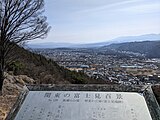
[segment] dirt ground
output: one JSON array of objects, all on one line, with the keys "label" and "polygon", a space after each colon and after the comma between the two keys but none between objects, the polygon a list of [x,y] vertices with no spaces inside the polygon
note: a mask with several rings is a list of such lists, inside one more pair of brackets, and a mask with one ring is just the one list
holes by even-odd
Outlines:
[{"label": "dirt ground", "polygon": [[0,120],[5,120],[6,117],[8,113],[14,104],[17,98],[17,96],[15,95],[8,95],[4,96],[0,96]]},{"label": "dirt ground", "polygon": [[10,75],[6,73],[6,78],[3,85],[3,91],[2,89],[3,96],[0,96],[0,120],[5,120],[6,117],[12,107],[16,101],[18,96],[23,89],[23,86],[27,84],[33,84],[34,80],[24,75],[14,76],[15,75]]}]

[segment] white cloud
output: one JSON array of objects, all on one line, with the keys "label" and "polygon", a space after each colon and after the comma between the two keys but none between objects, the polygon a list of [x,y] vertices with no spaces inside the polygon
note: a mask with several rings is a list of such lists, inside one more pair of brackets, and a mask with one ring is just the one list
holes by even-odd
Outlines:
[{"label": "white cloud", "polygon": [[98,42],[121,36],[136,35],[144,34],[149,33],[159,33],[160,29],[160,0],[46,0],[46,14],[48,18],[50,24],[53,25],[52,30],[49,34],[47,41],[64,42]]},{"label": "white cloud", "polygon": [[131,13],[131,14],[136,13],[138,14],[143,13],[147,13],[160,12],[160,2],[159,4],[152,2],[154,3],[143,4],[139,4],[132,6],[127,7],[119,9],[121,11]]}]

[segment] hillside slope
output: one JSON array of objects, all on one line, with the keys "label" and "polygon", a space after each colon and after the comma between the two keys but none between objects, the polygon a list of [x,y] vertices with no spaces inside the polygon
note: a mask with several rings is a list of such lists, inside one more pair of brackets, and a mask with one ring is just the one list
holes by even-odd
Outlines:
[{"label": "hillside slope", "polygon": [[108,46],[106,46],[106,48],[117,49],[115,50],[124,51],[129,51],[138,53],[145,54],[147,57],[152,58],[160,58],[160,51],[159,53],[160,49],[160,41],[145,41],[141,42],[131,42],[116,44],[112,44]]},{"label": "hillside slope", "polygon": [[79,73],[65,69],[64,67],[61,67],[51,59],[46,59],[44,56],[33,53],[21,47],[18,47],[18,45],[14,52],[16,53],[14,55],[16,59],[9,65],[8,66],[8,71],[14,71],[14,74],[17,75],[26,75],[34,79],[36,84],[62,84],[60,83],[67,84],[71,84],[69,83],[75,84],[79,84],[102,83],[106,83],[105,81],[92,79],[83,73]]}]

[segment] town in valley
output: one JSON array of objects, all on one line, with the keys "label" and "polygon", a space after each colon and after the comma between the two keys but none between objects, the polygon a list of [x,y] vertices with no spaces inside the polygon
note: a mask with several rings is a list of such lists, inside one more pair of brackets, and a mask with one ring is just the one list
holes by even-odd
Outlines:
[{"label": "town in valley", "polygon": [[143,85],[158,84],[160,81],[160,59],[156,58],[148,58],[143,54],[125,51],[118,51],[113,49],[93,48],[57,48],[53,49],[33,49],[34,52],[40,54],[44,55],[47,59],[51,59],[53,60],[61,66],[68,69],[72,71],[81,72],[82,72],[88,75],[89,77],[97,79],[101,79],[117,84],[128,85]]}]

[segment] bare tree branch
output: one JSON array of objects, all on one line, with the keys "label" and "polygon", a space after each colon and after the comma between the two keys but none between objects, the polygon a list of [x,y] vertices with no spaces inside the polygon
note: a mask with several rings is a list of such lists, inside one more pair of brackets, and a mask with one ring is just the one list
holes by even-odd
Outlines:
[{"label": "bare tree branch", "polygon": [[42,15],[44,11],[44,0],[0,0],[0,91],[3,81],[3,73],[5,70],[5,68],[6,64],[11,62],[13,57],[9,58],[10,53],[14,51],[14,48],[16,44],[20,44],[26,41],[33,40],[38,38],[42,38],[46,37],[47,34],[50,29],[47,22],[46,23],[47,18],[46,17]]}]

